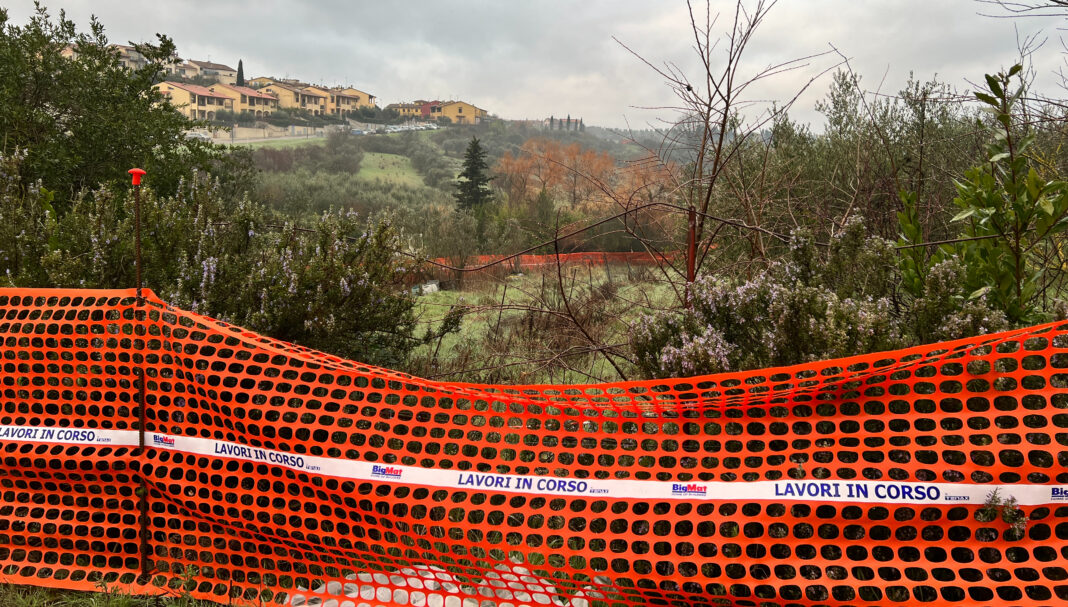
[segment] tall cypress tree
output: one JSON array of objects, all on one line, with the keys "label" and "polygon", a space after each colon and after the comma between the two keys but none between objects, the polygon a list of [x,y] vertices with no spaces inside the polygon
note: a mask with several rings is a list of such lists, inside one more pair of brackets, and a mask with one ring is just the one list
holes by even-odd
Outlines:
[{"label": "tall cypress tree", "polygon": [[466,150],[462,170],[456,183],[457,190],[455,197],[459,208],[463,210],[477,209],[490,201],[492,197],[489,186],[488,166],[486,160],[487,154],[477,138],[473,137]]},{"label": "tall cypress tree", "polygon": [[237,70],[236,83],[237,86],[245,86],[245,81],[243,71],[243,62],[239,58],[239,62]]}]

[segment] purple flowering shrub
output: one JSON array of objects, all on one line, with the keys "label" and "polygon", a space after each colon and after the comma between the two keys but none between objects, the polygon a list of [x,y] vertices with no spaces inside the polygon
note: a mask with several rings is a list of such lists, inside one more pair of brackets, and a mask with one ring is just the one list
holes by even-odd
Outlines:
[{"label": "purple flowering shrub", "polygon": [[[144,284],[169,303],[250,328],[275,337],[370,363],[395,366],[415,347],[413,301],[403,281],[409,261],[395,253],[403,245],[387,217],[367,217],[350,210],[322,212],[309,226],[301,229],[247,198],[234,200],[220,194],[218,183],[193,176],[174,197],[160,197],[147,186],[142,193],[142,225]],[[89,195],[78,195],[64,217],[46,220],[38,194],[11,188],[0,178],[0,204],[5,216],[17,218],[0,229],[34,235],[20,240],[6,233],[0,251],[5,285],[101,288],[127,288],[135,285],[133,195],[102,188]],[[8,209],[21,208],[19,216]]]},{"label": "purple flowering shrub", "polygon": [[39,181],[24,187],[21,178],[21,166],[27,154],[22,149],[6,155],[0,153],[0,286],[18,286],[22,281],[35,282],[45,280],[44,272],[37,260],[49,250],[50,240],[56,220],[56,213],[52,205],[53,193],[42,187]]},{"label": "purple flowering shrub", "polygon": [[935,341],[1001,330],[1007,326],[1005,317],[982,300],[968,300],[960,290],[962,267],[954,259],[935,267],[922,297],[906,300],[899,295],[895,248],[882,238],[868,237],[861,221],[849,221],[826,247],[818,247],[807,232],[799,230],[792,235],[785,258],[773,264],[768,271],[745,280],[705,275],[694,284],[692,309],[662,311],[640,317],[633,327],[631,345],[637,366],[646,377],[686,376],[780,366],[898,348],[927,341]]}]

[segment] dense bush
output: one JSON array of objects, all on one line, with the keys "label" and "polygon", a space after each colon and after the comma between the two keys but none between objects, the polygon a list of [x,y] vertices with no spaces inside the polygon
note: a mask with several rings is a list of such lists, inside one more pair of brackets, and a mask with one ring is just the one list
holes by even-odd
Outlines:
[{"label": "dense bush", "polygon": [[[388,220],[371,218],[352,210],[324,211],[301,229],[249,199],[231,201],[220,196],[217,182],[193,177],[172,197],[161,196],[146,188],[142,203],[144,283],[167,302],[307,346],[372,363],[397,365],[416,343],[411,334],[414,324],[412,301],[404,289],[407,261],[394,253],[404,245]],[[17,157],[0,158],[0,236],[6,244],[0,252],[4,286],[111,288],[128,288],[135,285],[133,195],[108,188],[75,198],[68,212],[57,217],[50,205],[50,193],[39,186],[23,187],[19,182]]]},{"label": "dense bush", "polygon": [[259,120],[249,112],[240,113],[229,110],[220,110],[215,113],[215,118],[211,121],[214,125],[226,127],[231,127],[235,124],[246,127],[254,126]]},{"label": "dense bush", "polygon": [[327,114],[315,115],[310,110],[291,108],[277,108],[268,116],[262,117],[263,121],[274,126],[286,127],[291,126],[322,127],[329,125],[337,125],[348,124],[344,118]]},{"label": "dense bush", "polygon": [[749,280],[707,276],[694,283],[692,309],[653,313],[640,318],[633,331],[632,349],[641,372],[650,377],[685,376],[797,364],[817,360],[893,349],[930,341],[959,338],[1008,328],[1005,316],[980,299],[967,299],[960,283],[962,268],[952,260],[937,267],[922,296],[906,302],[897,297],[896,251],[888,240],[867,237],[863,223],[854,219],[837,234],[823,254],[807,232],[797,230],[790,240],[790,256]]}]

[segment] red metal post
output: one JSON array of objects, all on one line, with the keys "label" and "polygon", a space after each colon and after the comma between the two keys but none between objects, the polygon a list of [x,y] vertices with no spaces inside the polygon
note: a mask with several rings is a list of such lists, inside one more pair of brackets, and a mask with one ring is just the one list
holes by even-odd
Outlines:
[{"label": "red metal post", "polygon": [[693,302],[693,297],[692,290],[696,275],[696,210],[692,205],[688,212],[688,234],[687,257],[687,271],[685,293],[685,303],[687,308],[692,308]]}]

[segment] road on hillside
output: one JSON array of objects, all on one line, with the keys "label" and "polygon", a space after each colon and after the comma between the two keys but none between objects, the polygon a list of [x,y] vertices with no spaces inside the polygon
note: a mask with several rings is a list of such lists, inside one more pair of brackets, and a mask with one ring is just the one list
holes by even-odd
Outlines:
[{"label": "road on hillside", "polygon": [[262,142],[313,139],[325,139],[325,135],[309,134],[303,135],[290,135],[277,137],[243,138],[217,137],[212,138],[212,143],[224,145],[227,144],[246,144]]}]

